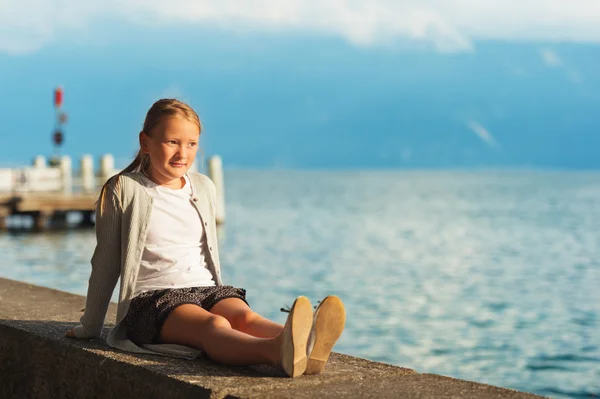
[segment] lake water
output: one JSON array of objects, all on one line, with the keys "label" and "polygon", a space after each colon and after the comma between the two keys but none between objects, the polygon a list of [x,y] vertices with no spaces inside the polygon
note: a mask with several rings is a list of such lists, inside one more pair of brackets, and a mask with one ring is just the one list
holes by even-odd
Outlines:
[{"label": "lake water", "polygon": [[[226,170],[227,225],[220,230],[222,268],[226,283],[247,288],[252,308],[282,323],[285,316],[278,308],[291,304],[296,295],[305,294],[314,302],[328,294],[337,294],[345,301],[348,316],[347,327],[335,351],[416,369],[420,372],[437,373],[557,397],[597,397],[600,390],[600,172],[543,172],[521,171],[497,172],[314,172]],[[95,238],[91,229],[42,233],[0,233],[0,276],[85,295]]]}]

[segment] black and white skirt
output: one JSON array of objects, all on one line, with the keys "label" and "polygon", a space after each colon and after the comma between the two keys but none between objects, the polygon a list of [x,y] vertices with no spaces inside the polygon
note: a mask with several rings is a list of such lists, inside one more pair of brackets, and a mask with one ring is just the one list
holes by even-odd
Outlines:
[{"label": "black and white skirt", "polygon": [[195,304],[208,311],[221,300],[232,298],[239,298],[247,304],[246,297],[246,290],[229,286],[212,286],[210,287],[200,287],[157,290],[145,292],[133,298],[126,316],[122,321],[127,329],[128,338],[138,345],[163,343],[160,340],[160,331],[170,312],[179,306],[186,304]]}]

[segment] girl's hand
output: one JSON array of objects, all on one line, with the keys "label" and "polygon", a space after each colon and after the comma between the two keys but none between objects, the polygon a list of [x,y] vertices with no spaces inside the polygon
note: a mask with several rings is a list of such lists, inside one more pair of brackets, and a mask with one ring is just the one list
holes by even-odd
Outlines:
[{"label": "girl's hand", "polygon": [[69,330],[65,333],[66,338],[67,337],[72,338],[76,338],[76,337],[74,333],[73,329]]}]

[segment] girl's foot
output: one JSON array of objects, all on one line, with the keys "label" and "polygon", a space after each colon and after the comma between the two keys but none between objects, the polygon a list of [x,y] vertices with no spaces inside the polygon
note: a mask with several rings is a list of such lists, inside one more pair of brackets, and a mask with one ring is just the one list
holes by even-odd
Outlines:
[{"label": "girl's foot", "polygon": [[345,325],[346,318],[344,305],[339,297],[332,295],[325,298],[315,310],[313,325],[308,344],[308,359],[305,374],[320,374],[324,369],[327,361],[336,342],[341,335]]},{"label": "girl's foot", "polygon": [[295,301],[291,308],[283,330],[280,336],[281,342],[280,366],[289,377],[297,377],[305,372],[307,364],[307,343],[311,330],[313,319],[312,307],[308,298],[304,296],[299,296]]}]

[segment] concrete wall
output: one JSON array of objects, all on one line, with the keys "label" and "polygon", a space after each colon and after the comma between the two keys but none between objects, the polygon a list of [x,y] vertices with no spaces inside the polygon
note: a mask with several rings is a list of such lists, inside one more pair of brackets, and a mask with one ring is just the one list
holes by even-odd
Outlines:
[{"label": "concrete wall", "polygon": [[[245,398],[262,397],[313,398],[317,397],[336,398],[342,397],[357,398],[441,398],[445,397],[476,398],[532,398],[536,396],[507,389],[429,374],[420,374],[412,370],[335,353],[331,357],[324,373],[316,376],[304,376],[294,379],[285,378],[278,370],[267,366],[245,367],[230,367],[217,364],[206,358],[200,358],[192,361],[145,355],[135,355],[116,351],[106,346],[103,340],[82,341],[65,338],[63,332],[76,325],[84,302],[84,297],[0,278],[0,399],[45,398]],[[115,308],[114,303],[109,310],[108,321],[114,321]]]}]

